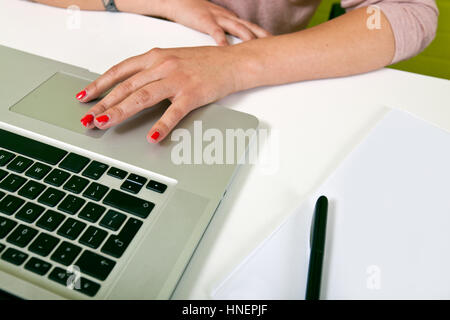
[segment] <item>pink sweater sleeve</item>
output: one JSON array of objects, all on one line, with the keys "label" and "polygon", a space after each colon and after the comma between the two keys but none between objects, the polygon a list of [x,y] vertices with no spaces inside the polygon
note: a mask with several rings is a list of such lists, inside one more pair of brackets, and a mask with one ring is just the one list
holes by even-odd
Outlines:
[{"label": "pink sweater sleeve", "polygon": [[418,54],[426,48],[435,37],[437,26],[438,10],[434,0],[341,0],[342,7],[348,10],[371,5],[378,6],[387,18],[393,31],[395,39],[395,53],[392,63],[407,59]]}]

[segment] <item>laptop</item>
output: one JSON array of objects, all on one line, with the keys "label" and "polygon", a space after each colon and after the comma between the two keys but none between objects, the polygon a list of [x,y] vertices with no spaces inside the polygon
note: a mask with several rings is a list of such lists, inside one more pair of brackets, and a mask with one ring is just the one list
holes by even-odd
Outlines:
[{"label": "laptop", "polygon": [[[150,108],[119,125],[105,131],[85,129],[78,121],[93,103],[84,104],[77,101],[73,95],[99,76],[87,70],[9,48],[0,45],[0,290],[24,299],[169,299],[231,182],[238,167],[256,133],[258,121],[254,116],[213,105],[197,109],[189,114],[177,127],[179,135],[167,138],[159,144],[148,144],[146,134],[168,106],[166,102]],[[228,132],[248,132],[243,141],[244,148],[233,148],[232,161],[205,161],[201,157],[203,148],[211,144],[211,138],[202,140],[202,133],[209,131],[216,137],[225,137]],[[191,161],[179,161],[178,156],[186,160],[186,155],[200,151],[200,157]],[[192,144],[180,145],[187,136]],[[192,148],[178,153],[183,145]]]}]

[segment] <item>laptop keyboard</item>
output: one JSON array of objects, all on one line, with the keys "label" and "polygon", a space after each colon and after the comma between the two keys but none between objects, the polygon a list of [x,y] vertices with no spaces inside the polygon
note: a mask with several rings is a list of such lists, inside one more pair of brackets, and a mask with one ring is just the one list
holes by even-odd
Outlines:
[{"label": "laptop keyboard", "polygon": [[[152,192],[162,193],[166,191],[167,185],[104,163],[0,129],[0,259],[67,287],[71,273],[67,272],[67,266],[76,265],[81,271],[80,285],[74,289],[90,297],[95,296],[142,226],[145,220],[155,207],[154,203],[136,196],[144,187]],[[109,187],[98,182],[104,174],[121,181],[120,190]]]}]

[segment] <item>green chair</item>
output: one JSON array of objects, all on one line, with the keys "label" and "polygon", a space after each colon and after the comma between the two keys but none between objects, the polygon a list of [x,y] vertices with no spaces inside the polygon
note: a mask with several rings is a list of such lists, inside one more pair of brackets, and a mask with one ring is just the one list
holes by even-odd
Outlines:
[{"label": "green chair", "polygon": [[[446,79],[450,79],[450,0],[436,0],[440,13],[437,32],[435,40],[420,54],[410,59],[395,64],[389,67],[395,69],[418,73],[422,74]],[[323,0],[316,13],[311,20],[308,27],[316,25],[341,15],[345,12],[335,0]]]}]

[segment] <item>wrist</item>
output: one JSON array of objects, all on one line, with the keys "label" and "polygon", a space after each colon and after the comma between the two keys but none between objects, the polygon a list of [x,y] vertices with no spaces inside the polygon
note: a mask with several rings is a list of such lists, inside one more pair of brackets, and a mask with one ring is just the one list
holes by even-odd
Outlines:
[{"label": "wrist", "polygon": [[147,15],[155,16],[170,20],[170,13],[171,9],[170,0],[141,0],[139,1],[143,1],[145,6],[146,6]]},{"label": "wrist", "polygon": [[231,70],[230,71],[234,80],[234,84],[235,92],[241,91],[265,85],[264,61],[263,56],[259,50],[250,44],[258,40],[253,40],[251,41],[226,47],[222,47],[229,52],[231,62],[229,65]]}]

